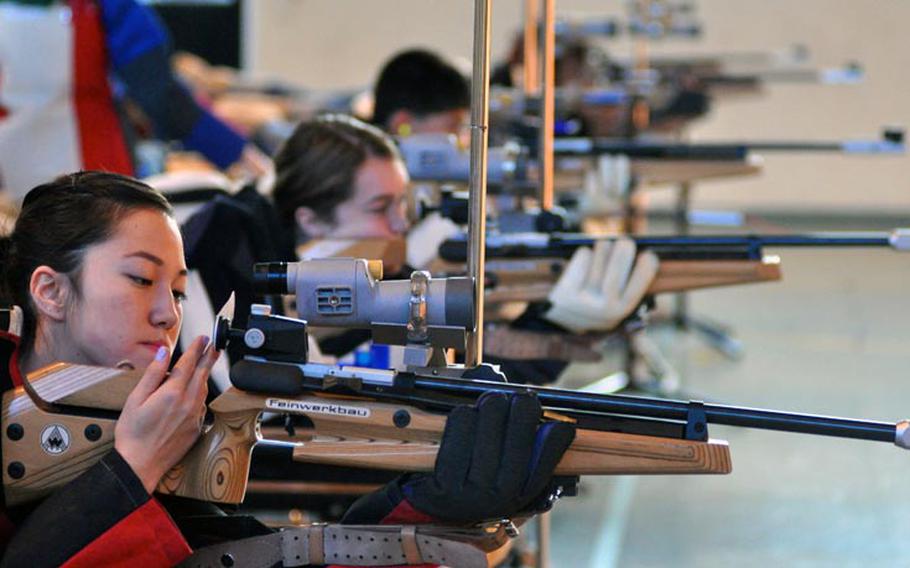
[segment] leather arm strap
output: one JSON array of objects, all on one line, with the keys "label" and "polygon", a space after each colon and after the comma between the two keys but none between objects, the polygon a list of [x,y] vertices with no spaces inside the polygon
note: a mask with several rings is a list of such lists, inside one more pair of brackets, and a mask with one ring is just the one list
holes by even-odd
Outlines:
[{"label": "leather arm strap", "polygon": [[454,529],[449,527],[384,525],[378,526],[334,525],[312,525],[303,527],[288,528],[275,533],[215,545],[200,549],[179,566],[186,568],[221,568],[225,566],[267,568],[279,563],[286,567],[338,564],[349,566],[387,566],[431,563],[470,568],[487,568],[486,550],[493,550],[503,545],[508,538],[502,529],[492,532],[482,529]]}]

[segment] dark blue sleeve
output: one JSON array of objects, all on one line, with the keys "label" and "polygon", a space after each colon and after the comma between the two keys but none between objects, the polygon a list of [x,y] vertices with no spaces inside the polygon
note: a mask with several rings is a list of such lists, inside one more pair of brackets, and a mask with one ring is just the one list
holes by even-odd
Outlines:
[{"label": "dark blue sleeve", "polygon": [[180,139],[186,148],[198,151],[220,168],[225,168],[238,160],[246,141],[242,136],[198,104],[186,88],[174,75],[170,66],[170,49],[167,31],[152,10],[132,0],[98,0],[110,59],[115,74],[126,86],[130,98],[137,102],[151,120],[158,136],[164,139]]}]

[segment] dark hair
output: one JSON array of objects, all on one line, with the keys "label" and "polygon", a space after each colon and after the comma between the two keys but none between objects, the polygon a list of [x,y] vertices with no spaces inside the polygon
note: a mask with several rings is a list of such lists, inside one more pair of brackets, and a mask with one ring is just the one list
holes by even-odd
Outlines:
[{"label": "dark hair", "polygon": [[164,197],[154,189],[135,179],[119,174],[95,171],[85,171],[61,176],[50,182],[33,188],[25,197],[12,233],[0,239],[0,299],[3,303],[21,306],[24,314],[21,342],[22,353],[28,353],[32,347],[37,323],[36,315],[29,291],[31,275],[37,267],[45,265],[70,276],[76,286],[86,249],[92,245],[105,241],[111,236],[120,220],[130,213],[140,209],[156,210],[171,215],[172,209]]},{"label": "dark hair", "polygon": [[399,53],[386,63],[379,75],[374,91],[374,111],[372,123],[384,128],[395,111],[405,110],[421,117],[431,114],[470,107],[470,92],[469,83],[460,71],[437,55],[428,51],[415,49]]},{"label": "dark hair", "polygon": [[355,177],[360,166],[370,157],[392,159],[401,159],[399,152],[390,137],[377,128],[347,115],[324,115],[312,120],[299,124],[291,136],[285,142],[275,157],[276,180],[273,192],[273,197],[279,217],[288,227],[295,227],[295,211],[302,206],[312,209],[319,218],[335,223],[335,208],[352,196]]}]

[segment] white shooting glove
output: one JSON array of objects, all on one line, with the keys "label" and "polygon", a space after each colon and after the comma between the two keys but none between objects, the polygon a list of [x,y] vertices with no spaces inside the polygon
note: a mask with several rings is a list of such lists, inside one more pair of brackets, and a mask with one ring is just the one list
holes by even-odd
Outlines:
[{"label": "white shooting glove", "polygon": [[638,306],[657,274],[659,263],[657,256],[651,251],[646,251],[636,256],[636,244],[629,238],[623,237],[612,241],[598,241],[593,250],[586,247],[579,248],[574,254],[548,297],[552,307],[543,315],[546,319],[576,333],[611,331]]},{"label": "white shooting glove", "polygon": [[424,269],[437,257],[439,247],[444,241],[461,233],[460,228],[451,220],[443,217],[437,212],[433,212],[411,228],[407,236],[407,261],[410,266],[416,269]]},{"label": "white shooting glove", "polygon": [[596,167],[588,169],[585,174],[583,189],[579,207],[583,214],[587,216],[595,216],[613,213],[622,210],[624,200],[629,191],[631,184],[631,161],[627,155],[604,155],[597,158]]}]

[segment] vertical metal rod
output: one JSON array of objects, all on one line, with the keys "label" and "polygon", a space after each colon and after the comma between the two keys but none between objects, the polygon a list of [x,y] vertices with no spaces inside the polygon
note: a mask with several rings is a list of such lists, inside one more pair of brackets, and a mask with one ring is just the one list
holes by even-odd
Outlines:
[{"label": "vertical metal rod", "polygon": [[483,319],[484,289],[486,198],[489,99],[489,74],[491,31],[491,10],[492,0],[475,0],[473,62],[471,104],[470,185],[469,189],[470,211],[468,232],[470,247],[467,268],[469,277],[473,278],[474,288],[475,330],[469,335],[466,349],[465,363],[468,368],[482,363],[483,347]]},{"label": "vertical metal rod", "polygon": [[[644,81],[650,69],[650,55],[649,40],[646,33],[633,43],[634,70],[639,81]],[[632,135],[636,136],[649,127],[650,121],[650,110],[647,98],[643,93],[638,94],[632,108],[632,124],[633,128]],[[646,25],[650,24],[653,19],[652,14],[652,7],[654,0],[642,0],[639,4]]]},{"label": "vertical metal rod", "polygon": [[[676,230],[679,235],[688,235],[690,231],[689,215],[691,203],[691,195],[692,185],[691,181],[686,181],[679,184],[675,215],[675,226]],[[678,329],[686,329],[688,322],[688,296],[684,291],[675,295],[675,310],[672,318],[675,324]]]},{"label": "vertical metal rod", "polygon": [[550,562],[550,539],[551,523],[550,512],[539,514],[537,520],[537,539],[538,543],[537,552],[537,564],[536,568],[549,568]]},{"label": "vertical metal rod", "polygon": [[541,210],[548,211],[553,208],[554,196],[554,154],[553,150],[555,115],[555,0],[544,0],[543,21],[543,77],[541,94],[542,106],[539,140],[539,160],[541,171]]},{"label": "vertical metal rod", "polygon": [[523,46],[523,86],[526,97],[536,95],[539,89],[538,26],[538,0],[525,0]]}]

